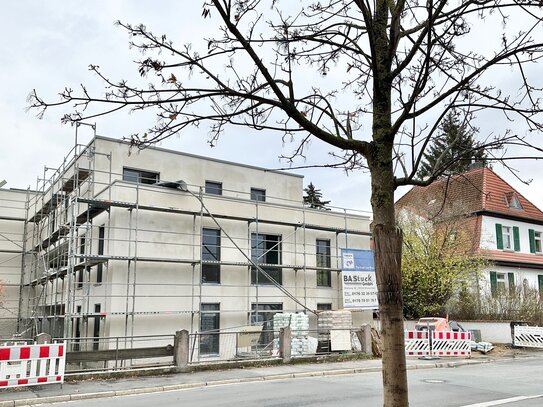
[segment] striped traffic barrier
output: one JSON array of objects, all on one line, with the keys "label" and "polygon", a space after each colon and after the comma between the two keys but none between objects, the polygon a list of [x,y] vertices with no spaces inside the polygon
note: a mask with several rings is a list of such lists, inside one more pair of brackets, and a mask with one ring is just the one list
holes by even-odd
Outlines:
[{"label": "striped traffic barrier", "polygon": [[4,388],[37,385],[56,383],[63,383],[64,381],[66,342],[61,343],[45,344],[21,344],[4,346],[0,346],[0,388]]}]

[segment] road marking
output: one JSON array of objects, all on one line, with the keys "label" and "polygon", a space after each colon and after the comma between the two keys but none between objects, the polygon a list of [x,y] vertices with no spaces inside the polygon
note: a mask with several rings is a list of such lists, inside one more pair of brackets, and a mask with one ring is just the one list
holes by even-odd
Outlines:
[{"label": "road marking", "polygon": [[494,406],[507,404],[525,400],[539,398],[543,397],[543,395],[535,395],[533,396],[521,396],[513,397],[505,399],[497,400],[487,402],[465,405],[461,407],[490,407]]}]

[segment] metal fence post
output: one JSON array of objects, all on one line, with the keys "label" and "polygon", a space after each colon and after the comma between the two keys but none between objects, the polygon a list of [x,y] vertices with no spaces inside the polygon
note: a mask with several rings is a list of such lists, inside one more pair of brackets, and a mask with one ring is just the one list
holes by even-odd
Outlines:
[{"label": "metal fence post", "polygon": [[189,355],[189,334],[187,330],[182,330],[180,331],[176,331],[174,339],[174,364],[178,369],[182,371],[186,371],[188,367]]},{"label": "metal fence post", "polygon": [[291,348],[292,344],[291,333],[291,327],[285,327],[280,329],[279,340],[279,350],[280,356],[284,363],[291,363]]}]

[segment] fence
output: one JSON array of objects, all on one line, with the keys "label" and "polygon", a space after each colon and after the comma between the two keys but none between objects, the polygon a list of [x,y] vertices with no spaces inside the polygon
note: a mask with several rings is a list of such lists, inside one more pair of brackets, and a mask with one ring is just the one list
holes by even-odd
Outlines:
[{"label": "fence", "polygon": [[33,344],[19,343],[0,346],[0,387],[5,388],[46,384],[55,383],[64,383],[66,345],[65,341],[60,343],[44,344]]},{"label": "fence", "polygon": [[437,331],[406,331],[405,336],[405,346],[406,356],[471,356],[471,333],[467,332]]},{"label": "fence", "polygon": [[513,345],[516,346],[528,347],[539,348],[543,348],[543,327],[526,326],[522,326],[516,325],[513,332]]}]

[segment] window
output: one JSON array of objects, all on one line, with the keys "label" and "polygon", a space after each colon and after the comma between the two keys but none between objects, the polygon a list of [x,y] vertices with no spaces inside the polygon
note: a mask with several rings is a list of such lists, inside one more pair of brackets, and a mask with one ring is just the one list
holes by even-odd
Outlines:
[{"label": "window", "polygon": [[[85,255],[86,249],[86,240],[85,236],[81,236],[80,239],[79,252],[81,255]],[[84,262],[85,261],[85,257],[81,256],[79,259],[80,262]]]},{"label": "window", "polygon": [[538,275],[538,286],[540,299],[543,299],[543,275]]},{"label": "window", "polygon": [[262,333],[259,338],[258,344],[265,347],[271,343],[274,339],[273,322],[273,316],[277,313],[282,312],[283,308],[282,303],[254,303],[251,305],[250,324],[253,325],[263,325]]},{"label": "window", "polygon": [[[278,283],[282,285],[282,271],[281,267],[276,267],[272,265],[281,265],[281,237],[282,236],[252,233],[251,236],[251,260],[258,264],[263,264],[261,267],[270,277]],[[257,284],[268,285],[274,283],[254,266],[251,269],[251,284]]]},{"label": "window", "polygon": [[500,295],[506,295],[514,293],[515,288],[514,273],[504,273],[492,271],[491,270],[490,275],[491,293],[494,298]]},{"label": "window", "polygon": [[529,230],[530,252],[535,254],[536,253],[543,253],[542,234],[543,236],[542,232],[533,230],[534,229],[529,229]]},{"label": "window", "polygon": [[222,195],[222,183],[218,182],[210,181],[205,181],[205,193],[210,194],[218,195]]},{"label": "window", "polygon": [[515,226],[505,226],[500,224],[496,224],[496,238],[497,248],[501,250],[509,250],[520,251],[520,237],[519,228]]},{"label": "window", "polygon": [[[220,264],[216,263],[221,260],[221,254],[220,230],[203,228],[202,233],[202,254],[201,277],[202,283],[213,283],[220,284]],[[213,263],[205,263],[207,262],[215,262]]]},{"label": "window", "polygon": [[[104,227],[103,225],[99,227],[98,234],[98,255],[103,255],[104,253],[105,235],[105,225]],[[96,283],[101,283],[103,279],[103,263],[97,264]]]},{"label": "window", "polygon": [[99,350],[99,346],[100,326],[101,318],[100,314],[101,310],[101,304],[95,304],[95,308],[94,311],[96,315],[95,314],[94,320],[93,335],[94,339],[93,344],[93,350]]},{"label": "window", "polygon": [[318,303],[317,306],[317,310],[321,310],[325,311],[328,310],[332,310],[332,304],[330,303]]},{"label": "window", "polygon": [[524,209],[523,208],[519,200],[517,195],[513,192],[507,192],[509,193],[505,193],[505,199],[507,206],[513,209],[520,210]]},{"label": "window", "polygon": [[251,199],[251,200],[258,201],[262,201],[262,202],[266,201],[266,191],[263,189],[251,188],[251,193],[250,191]]},{"label": "window", "polygon": [[[331,268],[330,247],[330,240],[318,239],[316,241],[316,266],[319,268]],[[326,270],[318,269],[316,273],[317,275],[317,286],[331,287],[331,270]]]},{"label": "window", "polygon": [[140,170],[128,168],[123,168],[123,180],[137,183],[146,184],[154,184],[159,182],[159,173],[144,170]]},{"label": "window", "polygon": [[219,334],[218,332],[220,328],[220,303],[202,303],[200,310],[200,332],[201,332],[199,344],[201,355],[211,355],[219,353]]}]

